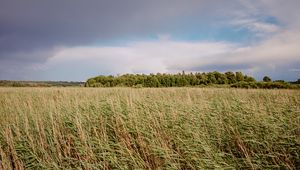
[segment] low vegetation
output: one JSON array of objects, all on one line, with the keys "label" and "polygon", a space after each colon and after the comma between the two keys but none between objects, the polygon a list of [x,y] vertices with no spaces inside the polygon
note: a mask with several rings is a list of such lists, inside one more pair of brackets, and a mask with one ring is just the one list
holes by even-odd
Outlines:
[{"label": "low vegetation", "polygon": [[147,169],[300,169],[300,90],[273,90],[222,88],[0,88],[0,169]]},{"label": "low vegetation", "polygon": [[214,87],[218,86],[225,87],[248,88],[265,88],[269,89],[272,88],[280,88],[291,89],[300,88],[298,81],[290,83],[286,82],[282,80],[277,80],[273,81],[267,76],[263,77],[263,82],[258,82],[252,77],[244,74],[240,72],[233,72],[229,71],[224,73],[217,72],[217,71],[205,73],[191,73],[187,74],[183,71],[182,73],[174,74],[159,74],[161,73],[147,75],[143,74],[126,74],[119,76],[99,76],[88,79],[86,83],[85,82],[85,87],[204,87],[202,86],[210,87]]},{"label": "low vegetation", "polygon": [[242,81],[231,85],[230,87],[239,88],[251,88],[258,89],[256,88],[265,89],[296,89],[300,88],[300,86],[298,85],[292,84],[285,82],[253,82],[246,82]]},{"label": "low vegetation", "polygon": [[84,84],[84,82],[77,82],[59,81],[16,81],[4,80],[0,80],[0,86],[3,87],[67,87],[72,86],[70,87],[83,86]]}]

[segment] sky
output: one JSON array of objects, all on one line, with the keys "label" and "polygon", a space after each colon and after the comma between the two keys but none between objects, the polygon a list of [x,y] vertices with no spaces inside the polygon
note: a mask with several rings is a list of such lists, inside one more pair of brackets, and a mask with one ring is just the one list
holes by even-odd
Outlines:
[{"label": "sky", "polygon": [[162,73],[192,72],[227,71],[241,71],[260,80],[266,75],[273,79],[290,81],[300,79],[300,0],[294,0],[140,0],[0,0],[0,80],[23,80],[84,81],[91,77],[99,75],[117,75],[129,73],[137,74]]}]

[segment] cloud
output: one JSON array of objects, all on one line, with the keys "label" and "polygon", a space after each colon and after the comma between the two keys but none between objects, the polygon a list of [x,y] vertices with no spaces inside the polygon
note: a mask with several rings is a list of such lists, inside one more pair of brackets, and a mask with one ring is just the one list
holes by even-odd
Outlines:
[{"label": "cloud", "polygon": [[[55,75],[60,74],[62,80],[70,78],[70,72],[74,71],[74,75],[81,80],[85,80],[88,77],[100,74],[113,74],[113,75],[125,73],[144,73],[167,72],[171,73],[183,71],[226,71],[230,70],[235,71],[243,71],[249,74],[261,77],[265,74],[270,74],[277,79],[276,74],[283,75],[279,72],[289,72],[289,67],[296,63],[300,63],[299,55],[300,51],[298,44],[300,37],[283,31],[283,33],[271,38],[263,43],[252,46],[241,46],[237,44],[226,42],[194,42],[167,40],[163,39],[155,41],[147,41],[131,43],[125,46],[95,47],[82,47],[66,48],[47,61],[43,66],[44,72],[50,75]],[[287,79],[293,79],[298,78],[294,75],[285,75]]]},{"label": "cloud", "polygon": [[143,73],[164,72],[176,72],[181,71],[179,67],[184,66],[189,67],[193,61],[200,60],[204,60],[213,55],[222,54],[228,52],[233,48],[234,44],[221,43],[199,42],[181,42],[168,40],[162,39],[164,40],[139,42],[131,43],[123,47],[80,47],[66,48],[58,53],[47,61],[45,64],[41,65],[41,77],[45,77],[45,74],[58,76],[55,73],[61,73],[59,78],[63,80],[71,78],[68,72],[74,71],[74,75],[81,80],[84,80],[92,75],[95,76],[101,74]]},{"label": "cloud", "polygon": [[278,25],[270,23],[268,23],[256,20],[257,19],[252,19],[248,18],[250,19],[241,19],[233,20],[232,23],[233,25],[238,26],[245,29],[249,29],[251,31],[256,33],[256,35],[260,36],[264,36],[269,34],[271,33],[275,33],[279,31],[280,29],[280,27]]},{"label": "cloud", "polygon": [[[129,0],[103,1],[90,0],[84,1],[77,0],[69,1],[60,1],[56,0],[48,1],[30,0],[26,1],[8,0],[2,0],[0,7],[0,79],[17,79],[84,80],[88,77],[100,74],[165,72],[174,72],[184,70],[196,71],[227,70],[243,70],[254,75],[270,74],[276,77],[281,76],[286,79],[293,79],[297,77],[297,72],[288,71],[292,68],[298,68],[299,58],[300,13],[298,9],[300,2],[292,0],[255,0],[250,2],[246,0],[232,0],[224,2],[216,0],[209,1],[201,0],[170,0],[163,1],[155,0],[151,1]],[[219,38],[218,31],[225,35],[226,31],[222,31],[224,27],[233,32],[238,32],[238,36],[250,35],[246,42],[232,42]],[[177,38],[186,35],[194,40]],[[158,34],[158,38],[148,38]],[[193,39],[196,35],[200,35],[198,39]],[[202,37],[210,37],[205,41]]]},{"label": "cloud", "polygon": [[[44,63],[57,52],[57,48],[64,47],[70,47],[85,46],[118,42],[119,40],[132,38],[142,39],[153,35],[162,34],[171,34],[174,32],[188,32],[188,30],[182,22],[187,20],[192,16],[197,16],[197,20],[201,20],[211,15],[206,13],[217,12],[222,6],[217,4],[215,0],[209,2],[202,0],[190,0],[186,1],[176,0],[168,0],[164,1],[156,0],[151,1],[129,0],[116,0],[112,1],[100,0],[75,0],[69,1],[53,0],[49,1],[31,0],[24,1],[16,0],[1,0],[0,11],[0,64],[1,78],[17,79],[26,74],[29,67]],[[7,63],[10,67],[8,69]]]},{"label": "cloud", "polygon": [[28,51],[43,48],[51,48],[62,45],[67,46],[74,46],[119,38],[123,36],[140,36],[167,31],[173,27],[176,23],[177,17],[183,17],[191,15],[194,13],[205,13],[209,10],[204,9],[214,3],[208,3],[201,0],[191,0],[184,2],[179,0],[165,1],[156,0],[152,1],[126,0],[107,1],[103,0],[91,0],[83,1],[79,0],[65,1],[56,0],[48,1],[30,0],[26,1],[10,0],[2,0],[0,8],[0,47],[1,51]]}]

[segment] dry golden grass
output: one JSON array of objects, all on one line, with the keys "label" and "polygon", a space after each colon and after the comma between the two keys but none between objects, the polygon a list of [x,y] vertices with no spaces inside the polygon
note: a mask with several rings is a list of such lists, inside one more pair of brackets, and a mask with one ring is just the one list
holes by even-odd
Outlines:
[{"label": "dry golden grass", "polygon": [[155,89],[111,88],[0,88],[0,169],[219,169],[272,169],[276,168],[293,169],[300,169],[300,90],[261,90],[198,88],[159,88]]}]

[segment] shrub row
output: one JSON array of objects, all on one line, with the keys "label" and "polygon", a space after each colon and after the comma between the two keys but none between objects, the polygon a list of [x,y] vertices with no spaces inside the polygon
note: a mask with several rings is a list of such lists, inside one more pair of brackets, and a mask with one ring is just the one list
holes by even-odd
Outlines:
[{"label": "shrub row", "polygon": [[238,82],[234,84],[233,84],[229,87],[238,88],[253,88],[260,89],[258,88],[265,89],[294,89],[299,88],[299,86],[290,84],[286,82],[247,82],[241,81],[243,82]]}]

